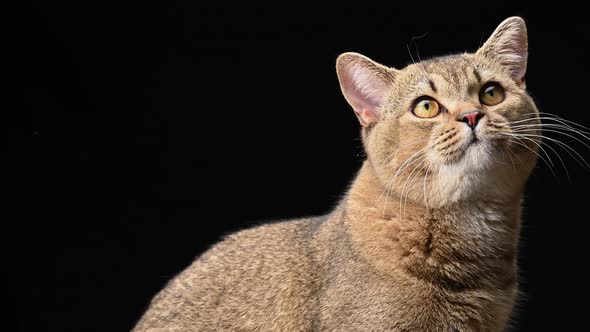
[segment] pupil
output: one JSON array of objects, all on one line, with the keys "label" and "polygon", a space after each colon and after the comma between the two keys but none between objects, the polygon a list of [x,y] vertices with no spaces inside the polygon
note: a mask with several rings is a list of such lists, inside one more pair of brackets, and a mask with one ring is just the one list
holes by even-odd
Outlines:
[{"label": "pupil", "polygon": [[430,107],[430,103],[426,102],[424,105],[425,109],[428,111]]},{"label": "pupil", "polygon": [[488,94],[493,97],[494,95],[494,90],[495,89],[491,88],[488,90]]}]

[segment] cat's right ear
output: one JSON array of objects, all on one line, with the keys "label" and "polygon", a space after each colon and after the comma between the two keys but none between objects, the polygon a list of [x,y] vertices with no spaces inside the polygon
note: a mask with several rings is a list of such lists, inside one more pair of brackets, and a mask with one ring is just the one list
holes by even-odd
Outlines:
[{"label": "cat's right ear", "polygon": [[336,65],[337,73],[343,95],[353,109],[362,126],[367,126],[379,120],[380,116],[379,111],[388,91],[394,82],[395,70],[383,66],[360,54],[351,52],[342,54],[338,57]]}]

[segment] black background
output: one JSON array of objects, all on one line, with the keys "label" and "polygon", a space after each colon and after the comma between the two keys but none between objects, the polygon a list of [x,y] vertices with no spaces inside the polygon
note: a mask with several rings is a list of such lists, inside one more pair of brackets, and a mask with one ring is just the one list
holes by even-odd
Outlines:
[{"label": "black background", "polygon": [[[3,188],[7,191],[2,247],[4,272],[5,331],[128,331],[164,283],[225,234],[264,221],[329,212],[345,191],[363,157],[357,120],[339,92],[334,66],[337,54],[353,50],[398,69],[411,62],[407,47],[414,36],[422,58],[476,49],[505,17],[521,14],[528,22],[530,43],[528,87],[541,109],[590,126],[587,78],[590,74],[588,63],[589,24],[584,9],[554,5],[516,6],[494,1],[467,5],[447,4],[436,7],[411,2],[383,5],[360,3],[334,6],[277,4],[203,5],[196,1],[133,4],[79,1],[74,3],[40,2],[4,11],[3,53],[8,56],[3,77],[9,84],[3,109]],[[555,167],[556,177],[541,163],[528,183],[521,255],[522,287],[525,294],[517,321],[517,331],[579,331],[585,329],[590,307],[590,287],[586,271],[589,224],[586,215],[590,174],[562,151],[572,182],[567,179],[563,167]],[[589,151],[579,144],[570,143],[587,158]]]}]

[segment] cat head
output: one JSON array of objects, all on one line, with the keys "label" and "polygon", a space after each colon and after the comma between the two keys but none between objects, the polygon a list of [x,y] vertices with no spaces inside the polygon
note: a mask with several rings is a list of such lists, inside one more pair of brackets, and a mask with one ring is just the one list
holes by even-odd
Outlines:
[{"label": "cat head", "polygon": [[464,200],[485,198],[500,199],[520,193],[525,182],[536,162],[538,142],[533,139],[526,140],[516,139],[511,133],[515,124],[538,124],[538,112],[532,100],[526,92],[524,78],[527,65],[527,35],[525,23],[520,17],[511,17],[502,22],[482,47],[475,52],[435,58],[410,65],[402,69],[388,68],[358,53],[344,53],[337,58],[337,72],[342,91],[363,127],[362,136],[368,161],[387,195],[402,196],[412,200],[422,200],[429,206],[439,206]]}]

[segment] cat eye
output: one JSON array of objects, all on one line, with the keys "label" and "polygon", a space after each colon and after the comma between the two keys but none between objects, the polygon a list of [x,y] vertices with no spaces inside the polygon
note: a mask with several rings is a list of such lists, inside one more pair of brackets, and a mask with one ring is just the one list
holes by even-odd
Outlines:
[{"label": "cat eye", "polygon": [[419,99],[415,104],[412,111],[414,115],[420,118],[432,118],[436,116],[440,113],[440,107],[437,101],[428,97],[424,97],[426,98]]},{"label": "cat eye", "polygon": [[503,88],[499,84],[495,82],[490,82],[483,86],[479,94],[479,98],[481,103],[488,106],[493,106],[498,104],[502,102],[505,98],[505,92]]}]

